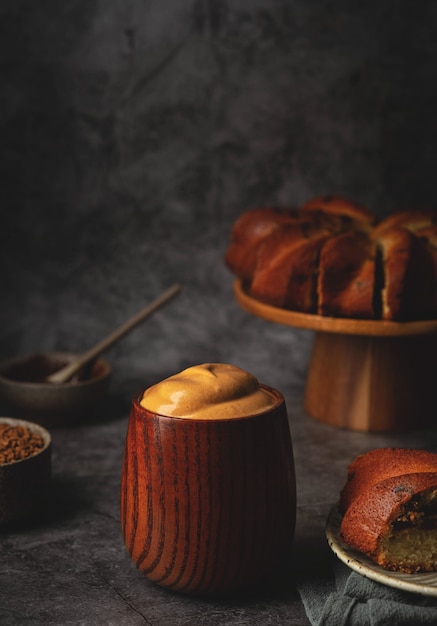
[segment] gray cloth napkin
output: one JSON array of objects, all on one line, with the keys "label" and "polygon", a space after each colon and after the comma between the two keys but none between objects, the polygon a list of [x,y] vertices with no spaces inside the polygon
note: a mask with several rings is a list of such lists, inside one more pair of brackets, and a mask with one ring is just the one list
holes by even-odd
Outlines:
[{"label": "gray cloth napkin", "polygon": [[333,568],[335,576],[330,580],[325,578],[301,580],[296,583],[309,620],[313,626],[437,626],[437,598],[401,591],[372,581],[348,568],[333,556]]}]

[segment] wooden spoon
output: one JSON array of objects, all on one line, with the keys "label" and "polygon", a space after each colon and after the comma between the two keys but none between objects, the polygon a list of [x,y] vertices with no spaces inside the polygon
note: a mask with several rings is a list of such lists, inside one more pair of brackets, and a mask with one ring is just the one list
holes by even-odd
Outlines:
[{"label": "wooden spoon", "polygon": [[180,286],[177,283],[164,292],[148,305],[134,316],[82,355],[78,356],[75,360],[46,378],[46,382],[58,384],[66,382],[71,379],[73,375],[85,365],[91,361],[129,332],[137,325],[148,317],[172,298],[180,291]]}]

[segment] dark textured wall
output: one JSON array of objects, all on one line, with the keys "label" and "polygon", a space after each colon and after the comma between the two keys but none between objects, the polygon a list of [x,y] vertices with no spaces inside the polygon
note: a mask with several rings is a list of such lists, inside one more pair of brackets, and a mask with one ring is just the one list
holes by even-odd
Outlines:
[{"label": "dark textured wall", "polygon": [[[244,314],[232,300],[232,277],[222,263],[232,222],[248,206],[267,204],[297,204],[317,193],[341,192],[367,204],[381,215],[398,208],[435,204],[436,138],[436,4],[428,0],[371,2],[291,0],[134,0],[114,1],[4,0],[0,6],[1,42],[1,158],[2,184],[0,357],[42,349],[84,350],[176,280],[185,287],[179,299],[110,351],[116,374],[129,388],[140,379],[153,380],[189,364],[207,360],[224,360],[247,367],[275,386],[280,372],[291,370],[299,383],[305,369],[311,334],[267,323]],[[271,361],[275,358],[280,366],[272,374]]]}]

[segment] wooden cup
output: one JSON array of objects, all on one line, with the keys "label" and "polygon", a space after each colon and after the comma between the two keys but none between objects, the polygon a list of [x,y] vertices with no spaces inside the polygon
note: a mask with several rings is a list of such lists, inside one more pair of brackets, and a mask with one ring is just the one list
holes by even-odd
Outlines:
[{"label": "wooden cup", "polygon": [[123,538],[130,557],[147,578],[164,587],[186,593],[201,594],[220,594],[232,592],[255,584],[265,577],[289,555],[294,533],[296,510],[296,492],[292,444],[284,399],[278,391],[265,387],[276,399],[276,406],[266,412],[237,419],[198,419],[171,417],[155,414],[141,407],[139,398],[133,400],[126,438],[121,487],[121,521]]}]

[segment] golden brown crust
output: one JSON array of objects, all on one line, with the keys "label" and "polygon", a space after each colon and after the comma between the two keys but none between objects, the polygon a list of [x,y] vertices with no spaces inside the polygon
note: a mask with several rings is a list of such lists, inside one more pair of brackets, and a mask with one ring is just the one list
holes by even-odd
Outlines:
[{"label": "golden brown crust", "polygon": [[408,473],[429,472],[437,472],[437,454],[418,449],[400,448],[377,448],[356,457],[348,467],[346,481],[340,494],[339,509],[343,514],[356,497],[376,483],[386,479]]},{"label": "golden brown crust", "polygon": [[353,201],[345,196],[333,194],[328,194],[323,196],[319,196],[311,199],[304,203],[301,208],[304,210],[319,210],[328,214],[343,215],[351,219],[364,224],[373,224],[375,221],[375,216],[369,209],[358,203]]},{"label": "golden brown crust", "polygon": [[[407,571],[400,563],[398,568],[395,562],[387,562],[387,556],[380,548],[384,539],[390,531],[391,524],[400,512],[402,506],[406,504],[414,497],[428,490],[437,488],[437,472],[420,472],[391,477],[374,484],[364,490],[351,504],[347,509],[342,520],[340,530],[340,537],[347,545],[368,555],[382,566]],[[425,563],[422,569],[428,569]]]},{"label": "golden brown crust", "polygon": [[430,210],[401,210],[393,213],[381,221],[375,228],[375,235],[376,237],[388,230],[401,227],[406,229],[414,233],[421,229],[437,224],[437,212]]}]

